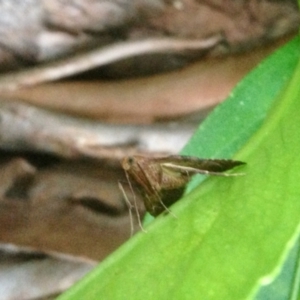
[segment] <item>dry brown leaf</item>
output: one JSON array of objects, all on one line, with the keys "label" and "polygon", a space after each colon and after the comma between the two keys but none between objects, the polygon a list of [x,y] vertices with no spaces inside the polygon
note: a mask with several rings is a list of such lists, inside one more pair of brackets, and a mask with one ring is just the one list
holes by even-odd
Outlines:
[{"label": "dry brown leaf", "polygon": [[0,243],[0,292],[2,300],[16,300],[44,299],[47,297],[54,299],[58,295],[80,279],[88,272],[94,268],[97,262],[83,258],[52,252],[44,252],[31,248],[16,246],[16,245]]},{"label": "dry brown leaf", "polygon": [[69,81],[45,84],[29,88],[25,88],[6,94],[12,98],[17,98],[35,105],[77,115],[115,123],[149,123],[161,120],[173,119],[201,112],[203,116],[218,103],[227,97],[233,87],[244,76],[264,58],[281,45],[286,42],[286,38],[266,47],[258,49],[249,53],[223,58],[201,61],[179,71],[148,77],[133,79],[114,81],[93,80],[89,81]]},{"label": "dry brown leaf", "polygon": [[29,105],[17,102],[7,101],[1,101],[0,114],[2,122],[0,128],[0,148],[5,150],[16,151],[39,151],[67,158],[91,158],[100,159],[109,158],[112,160],[118,160],[125,156],[138,152],[152,152],[171,153],[178,152],[184,145],[193,133],[195,126],[190,124],[181,125],[177,124],[155,124],[150,127],[145,126],[121,125],[110,125],[103,123],[71,117],[63,114],[58,114]]},{"label": "dry brown leaf", "polygon": [[[29,155],[17,158],[10,154],[2,155],[2,161],[0,171],[0,177],[3,179],[0,184],[0,241],[29,246],[42,250],[53,250],[92,258],[100,261],[123,242],[130,237],[130,222],[128,208],[121,192],[118,188],[118,181],[125,181],[123,170],[107,167],[103,163],[92,161],[67,161],[61,162],[57,158],[34,155]],[[124,187],[129,195],[129,186],[124,182]],[[142,204],[140,204],[140,214],[144,211]],[[26,176],[30,176],[31,181],[25,181]]]}]

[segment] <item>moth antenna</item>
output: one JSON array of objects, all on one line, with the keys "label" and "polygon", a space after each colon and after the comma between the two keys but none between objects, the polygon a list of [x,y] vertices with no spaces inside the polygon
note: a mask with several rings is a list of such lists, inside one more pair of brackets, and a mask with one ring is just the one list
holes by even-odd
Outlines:
[{"label": "moth antenna", "polygon": [[233,176],[241,176],[246,174],[244,173],[230,173],[216,172],[194,168],[192,167],[175,165],[171,163],[165,163],[161,165],[165,166],[164,167],[187,172],[187,173],[200,174],[207,175],[222,176],[226,177]]},{"label": "moth antenna", "polygon": [[[130,179],[127,172],[125,172],[126,177],[131,191],[133,197],[134,205],[133,205],[135,209],[138,221],[139,226],[143,232],[147,232],[144,228],[141,221],[140,215],[138,209],[137,203],[136,196],[133,189]],[[132,208],[132,205],[128,199],[127,197],[127,199],[131,206]]]},{"label": "moth antenna", "polygon": [[119,180],[118,184],[119,188],[123,195],[123,199],[124,198],[127,205],[129,211],[130,225],[131,231],[130,229],[130,234],[131,238],[133,236],[134,228],[133,221],[132,210],[133,206],[129,200],[123,187],[123,186]]}]

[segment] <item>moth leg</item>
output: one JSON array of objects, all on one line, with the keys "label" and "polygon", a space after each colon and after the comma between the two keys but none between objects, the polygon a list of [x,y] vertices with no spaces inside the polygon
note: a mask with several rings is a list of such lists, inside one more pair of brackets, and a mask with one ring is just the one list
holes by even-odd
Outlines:
[{"label": "moth leg", "polygon": [[164,204],[160,197],[159,196],[159,201],[162,206],[164,207],[165,211],[166,212],[170,214],[175,218],[177,219],[178,217]]},{"label": "moth leg", "polygon": [[130,236],[133,236],[134,228],[133,221],[132,210],[133,206],[132,204],[127,197],[127,196],[124,189],[122,184],[120,183],[122,182],[118,182],[118,186],[123,195],[123,199],[124,198],[127,205],[129,211],[130,225]]},{"label": "moth leg", "polygon": [[[127,172],[125,172],[128,183],[131,191],[134,203],[134,205],[133,205],[135,209],[138,221],[139,226],[143,232],[147,232],[142,225],[140,214],[139,214],[137,202],[135,192],[134,194],[134,190],[133,188],[129,177]],[[130,202],[128,198],[127,197],[127,201],[130,203],[130,207],[132,208],[132,204]],[[132,213],[131,216],[132,218]],[[131,209],[130,210],[131,212]]]}]

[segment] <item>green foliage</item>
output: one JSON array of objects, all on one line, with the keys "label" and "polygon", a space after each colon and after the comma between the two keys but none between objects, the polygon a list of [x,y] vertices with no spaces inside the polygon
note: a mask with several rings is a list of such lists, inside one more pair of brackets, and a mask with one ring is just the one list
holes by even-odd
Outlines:
[{"label": "green foliage", "polygon": [[245,176],[235,177],[209,178],[195,188],[171,208],[177,218],[170,215],[160,216],[147,227],[148,233],[139,233],[102,263],[90,274],[79,283],[63,295],[59,299],[196,299],[251,299],[261,286],[274,280],[299,234],[300,222],[300,157],[299,153],[300,137],[299,131],[300,117],[300,66],[296,67],[300,52],[300,40],[295,39],[265,61],[242,81],[226,102],[219,106],[200,127],[182,153],[204,157],[231,157],[237,152],[234,158],[247,162],[246,166],[241,167],[235,171],[246,172]]}]

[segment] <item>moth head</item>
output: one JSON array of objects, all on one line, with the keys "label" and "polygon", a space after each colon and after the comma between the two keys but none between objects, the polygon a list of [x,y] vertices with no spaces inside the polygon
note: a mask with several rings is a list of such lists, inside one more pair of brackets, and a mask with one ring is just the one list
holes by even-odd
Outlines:
[{"label": "moth head", "polygon": [[130,156],[126,157],[122,160],[122,166],[125,171],[129,170],[131,168],[135,161],[134,157]]}]

